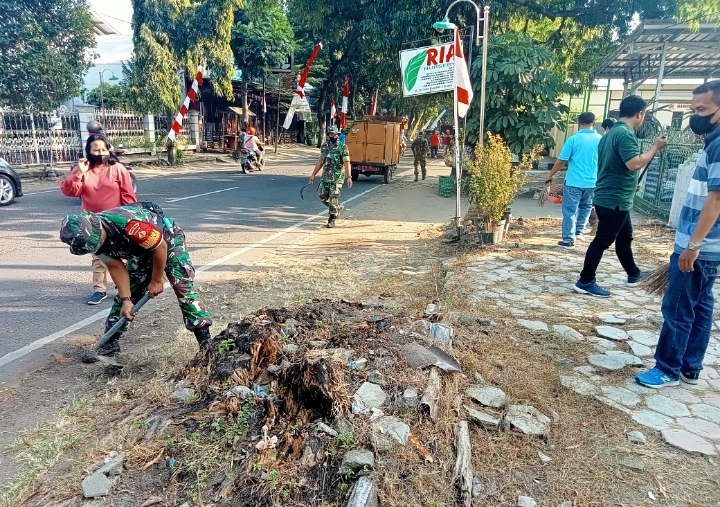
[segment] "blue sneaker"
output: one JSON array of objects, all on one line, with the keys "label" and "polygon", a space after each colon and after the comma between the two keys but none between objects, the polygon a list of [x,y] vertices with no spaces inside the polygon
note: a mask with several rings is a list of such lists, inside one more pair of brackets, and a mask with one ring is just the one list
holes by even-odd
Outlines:
[{"label": "blue sneaker", "polygon": [[595,297],[599,297],[606,298],[611,296],[611,293],[608,291],[603,289],[594,282],[592,282],[585,284],[581,283],[579,279],[574,287],[575,291],[581,294],[587,294]]},{"label": "blue sneaker", "polygon": [[89,305],[97,305],[105,299],[106,299],[107,295],[105,292],[96,292],[92,294],[87,303]]},{"label": "blue sneaker", "polygon": [[647,271],[642,271],[636,275],[629,275],[627,281],[627,286],[632,287],[633,287],[637,286],[642,279],[648,276],[651,272]]},{"label": "blue sneaker", "polygon": [[679,380],[676,378],[674,379],[670,377],[657,368],[654,368],[644,373],[636,375],[637,382],[644,386],[657,389],[668,386],[675,386],[679,385]]}]

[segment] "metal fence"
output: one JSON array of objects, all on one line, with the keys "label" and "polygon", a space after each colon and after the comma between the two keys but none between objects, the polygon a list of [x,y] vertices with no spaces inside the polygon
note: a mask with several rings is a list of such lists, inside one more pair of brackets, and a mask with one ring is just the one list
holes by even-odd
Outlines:
[{"label": "metal fence", "polygon": [[[684,136],[670,136],[668,147],[657,155],[648,166],[639,190],[636,195],[634,207],[636,211],[667,221],[669,216],[679,166],[690,160],[695,153],[702,148],[702,144],[698,143],[696,139],[689,139]],[[640,140],[641,151],[646,151],[652,144],[654,140]]]},{"label": "metal fence", "polygon": [[80,133],[79,116],[77,112],[43,113],[28,113],[0,110],[0,156],[13,165],[36,164],[47,164],[53,162],[66,162],[76,160],[82,156],[83,150]]},{"label": "metal fence", "polygon": [[124,148],[137,147],[151,147],[154,140],[146,140],[143,124],[143,115],[139,115],[132,111],[98,109],[94,114],[96,120],[101,123],[106,134],[116,146],[122,144]]},{"label": "metal fence", "polygon": [[[155,136],[159,143],[161,143],[162,149],[166,147],[165,143],[170,125],[167,116],[154,116]],[[188,123],[188,118],[185,118],[176,137],[176,142],[179,144],[189,144],[190,140]]]}]

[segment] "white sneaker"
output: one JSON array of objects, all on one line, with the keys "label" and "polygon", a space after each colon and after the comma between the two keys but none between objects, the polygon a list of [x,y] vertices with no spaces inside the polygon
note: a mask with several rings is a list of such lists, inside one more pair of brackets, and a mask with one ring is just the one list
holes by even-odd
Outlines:
[{"label": "white sneaker", "polygon": [[575,239],[575,240],[584,241],[585,241],[585,237],[583,233],[578,233],[580,234],[576,234]]}]

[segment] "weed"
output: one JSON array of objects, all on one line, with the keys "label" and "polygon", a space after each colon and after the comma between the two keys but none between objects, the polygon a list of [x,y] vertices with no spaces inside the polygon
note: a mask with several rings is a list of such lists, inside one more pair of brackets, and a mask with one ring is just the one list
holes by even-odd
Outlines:
[{"label": "weed", "polygon": [[252,471],[254,472],[258,472],[262,470],[262,466],[259,462],[257,463],[253,463],[252,467]]},{"label": "weed", "polygon": [[339,447],[344,448],[349,447],[354,444],[356,440],[355,436],[353,432],[345,432],[339,434],[336,438],[336,442]]},{"label": "weed", "polygon": [[236,343],[234,339],[229,338],[221,341],[218,344],[218,352],[220,355],[224,355],[236,346]]},{"label": "weed", "polygon": [[283,344],[289,344],[294,342],[293,338],[292,337],[288,335],[283,333],[281,336],[281,340]]},{"label": "weed", "polygon": [[274,482],[275,481],[279,478],[279,471],[277,470],[272,470],[268,472],[268,476],[269,480]]}]

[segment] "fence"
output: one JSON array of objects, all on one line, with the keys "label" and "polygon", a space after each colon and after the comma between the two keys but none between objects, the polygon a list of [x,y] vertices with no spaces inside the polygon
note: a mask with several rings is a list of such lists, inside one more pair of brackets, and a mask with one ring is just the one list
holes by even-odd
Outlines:
[{"label": "fence", "polygon": [[143,115],[139,115],[133,111],[111,110],[104,109],[95,111],[94,119],[101,123],[106,134],[112,140],[114,145],[122,144],[124,148],[145,147],[151,147],[154,140],[146,139],[143,123]]},{"label": "fence", "polygon": [[[696,144],[695,139],[687,139],[683,137],[674,138],[671,134],[668,147],[657,155],[648,166],[639,190],[636,194],[634,208],[640,212],[667,221],[669,217],[672,203],[679,166],[692,158],[697,151],[702,148],[702,144]],[[642,152],[646,151],[651,145],[654,140],[640,140],[640,147]]]},{"label": "fence", "polygon": [[46,113],[26,113],[0,110],[0,156],[13,165],[40,164],[47,164],[53,162],[66,162],[76,160],[82,156],[83,150],[81,138],[79,116],[77,112]]}]

